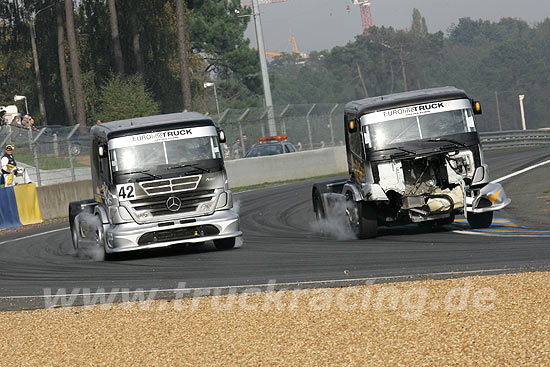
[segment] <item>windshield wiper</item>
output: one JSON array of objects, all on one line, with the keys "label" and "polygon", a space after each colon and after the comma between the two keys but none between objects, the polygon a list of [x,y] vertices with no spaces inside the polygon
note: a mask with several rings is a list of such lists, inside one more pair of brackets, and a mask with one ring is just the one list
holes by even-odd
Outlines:
[{"label": "windshield wiper", "polygon": [[144,174],[150,177],[157,179],[161,179],[162,177],[159,176],[148,172],[150,171],[148,170],[140,170],[138,171],[126,172],[116,173],[116,176],[126,175],[137,174]]},{"label": "windshield wiper", "polygon": [[431,139],[427,139],[423,141],[434,142],[450,142],[450,143],[464,147],[467,147],[467,145],[463,143],[451,139],[441,138],[435,138]]},{"label": "windshield wiper", "polygon": [[[390,148],[387,148],[374,151],[376,152],[376,153],[389,150],[399,150],[403,153],[408,154],[416,154],[416,152],[409,150],[405,149],[402,147],[394,147]],[[396,154],[390,154],[390,157],[393,157],[399,155],[399,153],[394,153]]]},{"label": "windshield wiper", "polygon": [[168,167],[168,169],[186,168],[188,167],[193,168],[199,170],[203,173],[208,173],[211,171],[207,169],[200,166],[196,163],[194,164],[181,164],[173,166]]}]

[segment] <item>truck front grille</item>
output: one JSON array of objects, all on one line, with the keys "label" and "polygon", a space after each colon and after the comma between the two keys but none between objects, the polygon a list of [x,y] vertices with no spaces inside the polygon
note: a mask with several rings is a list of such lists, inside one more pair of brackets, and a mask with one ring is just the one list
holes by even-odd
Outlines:
[{"label": "truck front grille", "polygon": [[[202,203],[211,201],[214,197],[214,189],[210,190],[202,190],[198,191],[173,193],[132,200],[130,202],[132,209],[137,212],[147,211],[154,217],[195,212],[198,206]],[[167,202],[170,197],[178,198],[181,203],[179,210],[175,211],[168,210]]]},{"label": "truck front grille", "polygon": [[175,178],[167,179],[156,181],[152,181],[144,182],[140,183],[141,188],[149,195],[153,195],[157,194],[184,191],[190,191],[196,189],[201,179],[202,175],[195,175],[193,176],[179,177]]}]

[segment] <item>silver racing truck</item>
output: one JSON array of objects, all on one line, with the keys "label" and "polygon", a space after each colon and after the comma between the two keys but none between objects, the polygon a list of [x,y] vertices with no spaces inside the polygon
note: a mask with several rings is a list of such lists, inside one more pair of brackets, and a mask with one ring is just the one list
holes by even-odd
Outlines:
[{"label": "silver racing truck", "polygon": [[481,114],[481,103],[468,98],[464,91],[451,87],[442,87],[394,94],[353,101],[345,106],[344,125],[349,178],[316,183],[313,187],[312,195],[314,211],[321,224],[325,218],[345,218],[359,239],[376,237],[378,226],[386,226],[416,223],[436,226],[453,223],[456,214],[463,214],[472,228],[485,228],[491,226],[494,211],[504,208],[511,202],[500,184],[490,182],[488,168],[484,158],[473,115]]},{"label": "silver racing truck", "polygon": [[94,126],[91,130],[91,170],[94,199],[69,203],[69,219],[73,245],[77,250],[83,238],[91,237],[106,254],[168,246],[183,243],[201,243],[211,240],[218,249],[232,249],[241,238],[238,213],[233,210],[232,194],[229,189],[220,144],[225,142],[224,132],[216,127],[211,119],[199,113],[186,112],[109,122]]}]

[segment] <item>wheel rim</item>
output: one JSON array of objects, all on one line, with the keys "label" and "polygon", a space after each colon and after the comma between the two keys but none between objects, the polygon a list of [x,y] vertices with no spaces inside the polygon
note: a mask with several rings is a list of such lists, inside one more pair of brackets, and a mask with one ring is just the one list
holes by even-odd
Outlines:
[{"label": "wheel rim", "polygon": [[355,205],[351,208],[347,207],[346,210],[346,214],[348,218],[348,220],[353,231],[357,234],[359,230],[359,221],[358,210],[356,205]]},{"label": "wheel rim", "polygon": [[97,227],[95,231],[95,240],[96,244],[98,247],[102,247],[104,246],[103,239],[103,232],[101,227]]}]

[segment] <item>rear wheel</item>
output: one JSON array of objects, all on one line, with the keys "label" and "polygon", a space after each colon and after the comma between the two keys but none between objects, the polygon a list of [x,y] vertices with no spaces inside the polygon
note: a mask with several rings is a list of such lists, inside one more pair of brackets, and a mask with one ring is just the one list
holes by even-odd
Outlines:
[{"label": "rear wheel", "polygon": [[377,220],[376,205],[372,202],[358,201],[360,202],[354,202],[352,210],[355,210],[355,213],[351,213],[349,208],[348,211],[348,217],[349,217],[351,226],[358,239],[362,239],[375,238],[377,235],[377,228],[378,224]]},{"label": "rear wheel", "polygon": [[315,190],[313,196],[313,201],[314,211],[318,222],[319,221],[323,219],[326,219],[326,215],[321,196],[320,192],[317,190]]},{"label": "rear wheel", "polygon": [[493,218],[493,213],[491,210],[490,212],[478,213],[467,213],[467,219],[470,226],[474,229],[476,229],[487,228],[491,226]]},{"label": "rear wheel", "polygon": [[232,237],[234,238],[227,238],[215,240],[213,241],[215,246],[218,250],[226,250],[233,249],[235,245],[236,239],[236,238]]},{"label": "rear wheel", "polygon": [[79,224],[76,217],[71,221],[70,225],[71,237],[74,249],[77,250],[79,246],[79,239],[80,233]]}]

